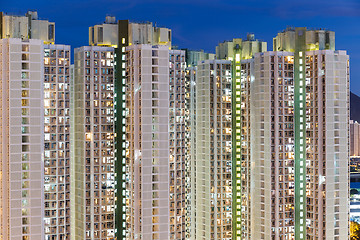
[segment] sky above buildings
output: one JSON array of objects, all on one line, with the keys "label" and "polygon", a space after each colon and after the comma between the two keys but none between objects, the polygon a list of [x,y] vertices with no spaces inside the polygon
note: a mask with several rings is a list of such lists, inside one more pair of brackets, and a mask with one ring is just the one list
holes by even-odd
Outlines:
[{"label": "sky above buildings", "polygon": [[210,52],[215,52],[215,46],[220,42],[238,37],[245,38],[247,33],[254,33],[256,38],[268,41],[268,50],[272,50],[272,38],[288,26],[305,26],[309,28],[325,28],[336,32],[336,50],[346,50],[350,56],[351,66],[351,90],[360,96],[360,0],[304,0],[300,1],[278,0],[184,0],[179,1],[173,0],[66,0],[59,1],[27,0],[18,0],[14,1],[0,0],[0,10],[7,13],[23,15],[29,10],[38,10],[39,18],[48,19],[56,23],[56,43],[69,44],[73,47],[88,45],[88,27],[104,22],[106,14],[114,15],[118,19],[129,19],[133,21],[151,21],[160,26],[172,28],[173,38],[173,44],[181,48],[200,49]]}]

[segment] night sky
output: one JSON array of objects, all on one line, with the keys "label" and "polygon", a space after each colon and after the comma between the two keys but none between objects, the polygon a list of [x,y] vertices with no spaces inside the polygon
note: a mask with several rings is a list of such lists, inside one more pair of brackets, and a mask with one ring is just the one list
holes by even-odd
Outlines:
[{"label": "night sky", "polygon": [[37,10],[40,18],[47,19],[56,23],[56,43],[63,44],[69,44],[73,47],[88,45],[88,27],[103,22],[107,14],[114,15],[118,19],[130,19],[130,21],[149,21],[156,22],[158,26],[164,26],[172,29],[173,37],[173,44],[181,48],[200,49],[211,52],[215,52],[215,46],[220,42],[238,37],[245,38],[247,33],[254,33],[256,38],[268,41],[268,50],[272,50],[272,38],[288,26],[305,26],[309,28],[325,28],[336,32],[336,50],[346,50],[350,56],[351,70],[351,90],[360,96],[360,0],[303,0],[299,1],[283,0],[185,0],[178,1],[174,0],[61,0],[54,1],[50,0],[46,1],[34,0],[0,0],[0,10],[7,13],[23,15],[30,9]]}]

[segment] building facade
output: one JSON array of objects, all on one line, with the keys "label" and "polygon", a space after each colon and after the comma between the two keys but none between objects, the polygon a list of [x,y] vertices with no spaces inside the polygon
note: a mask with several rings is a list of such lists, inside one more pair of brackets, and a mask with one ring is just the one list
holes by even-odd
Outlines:
[{"label": "building facade", "polygon": [[250,203],[246,200],[250,193],[251,186],[250,182],[251,172],[242,173],[248,167],[246,161],[250,154],[250,146],[246,143],[247,137],[251,135],[250,120],[250,113],[241,112],[242,107],[250,105],[250,91],[245,88],[246,82],[240,81],[245,76],[241,69],[241,61],[253,58],[255,53],[267,51],[267,43],[256,39],[253,34],[248,34],[246,40],[238,38],[220,43],[216,48],[216,58],[223,59],[231,61],[231,72],[232,76],[231,89],[231,129],[231,153],[232,157],[231,170],[231,184],[232,198],[229,203],[232,209],[232,239],[239,239],[245,231],[243,229],[248,227],[243,222],[245,218],[249,218]]},{"label": "building facade", "polygon": [[44,45],[44,53],[43,66],[44,80],[43,84],[44,96],[44,175],[44,194],[45,214],[44,218],[45,236],[45,240],[63,239],[61,240],[70,239],[70,59],[71,47],[68,45],[58,45],[53,44],[49,45]]},{"label": "building facade", "polygon": [[186,198],[187,194],[186,187],[185,114],[185,52],[180,50],[169,50],[167,46],[133,45],[127,48],[127,90],[126,99],[127,113],[126,117],[127,141],[128,146],[126,167],[127,171],[127,221],[128,239],[185,239],[186,231]]},{"label": "building facade", "polygon": [[197,65],[196,80],[196,103],[195,126],[194,130],[196,135],[195,140],[195,157],[191,159],[191,193],[191,234],[190,239],[232,239],[232,202],[231,173],[231,79],[231,62],[226,60],[207,60]]},{"label": "building facade", "polygon": [[[40,90],[43,94],[37,96],[43,98],[40,107],[44,117],[41,122],[42,126],[41,134],[43,146],[42,150],[43,160],[43,195],[44,213],[42,218],[44,229],[41,233],[41,239],[69,239],[70,227],[70,142],[69,132],[70,130],[69,113],[69,106],[70,102],[69,93],[69,86],[70,46],[60,45],[54,45],[55,35],[55,24],[46,20],[40,20],[36,11],[28,11],[25,16],[10,15],[2,13],[0,15],[0,25],[1,39],[17,38],[17,40],[12,39],[11,41],[23,41],[25,44],[35,42],[31,39],[38,39],[41,44],[41,48],[36,56],[41,56],[41,65],[37,64],[38,59],[30,56],[26,52],[22,53],[22,76],[28,75],[25,71],[32,66],[36,66],[42,73]],[[25,93],[29,90],[23,90],[22,97],[30,97]],[[15,56],[17,53],[10,50],[9,54]],[[29,44],[31,49],[37,49]],[[35,54],[35,50],[31,51]]]},{"label": "building facade", "polygon": [[170,211],[169,188],[169,92],[169,50],[165,47],[154,47],[151,45],[134,45],[127,48],[127,66],[128,70],[127,81],[128,90],[126,96],[126,102],[128,113],[126,117],[127,139],[128,143],[127,161],[126,165],[128,178],[126,192],[127,190],[127,221],[128,239],[169,239],[170,220],[169,215]]},{"label": "building facade", "polygon": [[1,239],[44,239],[44,165],[43,161],[44,145],[44,120],[43,97],[44,93],[43,84],[43,45],[41,40],[0,39],[0,72],[1,94],[1,179],[0,201],[2,210],[0,214],[1,227],[0,234]]},{"label": "building facade", "polygon": [[350,156],[355,157],[355,156],[359,156],[360,152],[360,141],[359,143],[360,135],[360,130],[359,123],[356,121],[350,120]]},{"label": "building facade", "polygon": [[189,193],[187,187],[187,165],[186,158],[186,111],[185,100],[186,86],[185,69],[186,65],[185,60],[185,51],[179,50],[170,50],[169,53],[169,148],[170,152],[169,167],[170,215],[170,239],[185,240],[186,235],[187,205],[187,197]]},{"label": "building facade", "polygon": [[71,235],[72,239],[113,239],[115,236],[114,218],[115,206],[115,174],[114,151],[114,49],[110,47],[104,47],[94,46],[92,47],[83,47],[75,49],[74,76],[71,89],[71,98],[75,100],[72,106],[71,116],[73,125],[71,133],[73,142],[72,146],[71,177]]},{"label": "building facade", "polygon": [[171,48],[171,30],[167,28],[162,28],[154,26],[151,22],[137,23],[130,22],[127,20],[121,20],[116,22],[115,17],[107,16],[105,23],[93,26],[89,28],[89,44],[95,46],[100,46],[115,47],[114,54],[114,68],[115,72],[114,93],[115,143],[114,157],[115,163],[115,196],[116,200],[115,215],[115,234],[118,239],[122,239],[126,237],[127,233],[126,220],[127,197],[126,196],[126,180],[127,182],[126,169],[127,165],[126,160],[127,151],[128,147],[126,137],[126,118],[127,112],[125,92],[127,88],[127,66],[128,62],[126,56],[126,47],[133,45],[143,44],[158,45],[164,45]]},{"label": "building facade", "polygon": [[[244,152],[241,156],[242,164],[240,179],[242,185],[241,192],[243,208],[238,228],[242,234],[238,239],[348,239],[349,200],[348,191],[348,161],[349,157],[348,126],[349,67],[348,58],[345,51],[335,51],[330,38],[312,37],[315,33],[304,28],[287,29],[292,33],[280,33],[274,41],[277,51],[255,54],[254,59],[241,60],[241,97],[249,96],[241,105],[241,112],[235,114],[241,117],[241,123],[245,133],[241,142]],[[279,48],[275,41],[291,47],[287,49]],[[333,35],[319,30],[318,36]],[[282,40],[282,36],[292,36]],[[252,123],[248,128],[248,121]]]}]

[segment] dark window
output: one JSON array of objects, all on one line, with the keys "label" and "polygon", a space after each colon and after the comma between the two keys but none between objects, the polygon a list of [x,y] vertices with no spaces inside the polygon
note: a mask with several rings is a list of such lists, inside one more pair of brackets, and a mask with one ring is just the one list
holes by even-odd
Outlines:
[{"label": "dark window", "polygon": [[98,41],[99,43],[103,42],[103,27],[99,27],[98,30]]},{"label": "dark window", "polygon": [[50,40],[54,40],[54,25],[52,24],[51,23],[48,27],[48,39]]}]

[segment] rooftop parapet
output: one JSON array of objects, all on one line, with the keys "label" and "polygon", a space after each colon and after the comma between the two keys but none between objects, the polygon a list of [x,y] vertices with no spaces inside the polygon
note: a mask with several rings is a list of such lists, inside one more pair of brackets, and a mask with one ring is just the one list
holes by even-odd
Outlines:
[{"label": "rooftop parapet", "polygon": [[38,39],[43,40],[45,44],[53,44],[55,41],[55,23],[44,20],[39,19],[38,14],[36,10],[29,11],[23,16],[12,14],[7,14],[3,12],[0,12],[0,38],[20,38],[24,40],[29,39]]},{"label": "rooftop parapet", "polygon": [[[307,51],[320,50],[335,50],[335,32],[324,29],[308,29],[304,28],[306,29],[306,45]],[[295,32],[296,28],[288,27],[277,35],[273,40],[273,51],[284,51],[295,52]]]}]

